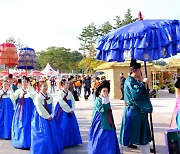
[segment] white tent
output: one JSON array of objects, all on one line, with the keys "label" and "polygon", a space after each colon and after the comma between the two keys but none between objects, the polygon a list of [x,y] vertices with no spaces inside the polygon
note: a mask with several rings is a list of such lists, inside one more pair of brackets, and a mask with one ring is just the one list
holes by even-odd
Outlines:
[{"label": "white tent", "polygon": [[45,70],[43,70],[40,72],[46,75],[56,75],[58,73],[54,70],[53,70],[49,63],[48,63],[44,69]]}]

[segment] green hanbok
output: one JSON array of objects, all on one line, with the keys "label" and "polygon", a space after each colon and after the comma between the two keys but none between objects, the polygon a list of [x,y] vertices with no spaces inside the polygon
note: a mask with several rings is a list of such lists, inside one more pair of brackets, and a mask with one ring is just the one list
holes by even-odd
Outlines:
[{"label": "green hanbok", "polygon": [[144,145],[148,144],[151,140],[151,135],[148,118],[148,113],[152,112],[152,105],[150,101],[149,95],[144,82],[140,82],[138,81],[134,78],[130,76],[126,79],[124,86],[124,100],[126,104],[123,115],[122,120],[120,132],[120,144],[126,146],[130,145],[128,144]]}]

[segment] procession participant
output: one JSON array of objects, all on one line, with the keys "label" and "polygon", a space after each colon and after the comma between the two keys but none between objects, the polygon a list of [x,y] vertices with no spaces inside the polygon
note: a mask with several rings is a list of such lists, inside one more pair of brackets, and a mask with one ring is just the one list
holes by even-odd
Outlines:
[{"label": "procession participant", "polygon": [[11,98],[13,101],[17,100],[17,104],[15,110],[12,123],[12,145],[16,148],[29,149],[31,142],[30,144],[31,138],[30,140],[31,130],[31,122],[32,114],[34,109],[34,105],[33,100],[36,94],[36,93],[33,87],[29,86],[29,78],[25,77],[23,77],[22,82],[22,87],[14,92],[11,96]]},{"label": "procession participant", "polygon": [[12,122],[14,111],[14,107],[13,103],[10,98],[10,95],[12,92],[10,89],[9,85],[7,80],[6,79],[3,83],[3,89],[0,90],[0,138],[7,139],[11,139],[11,130]]},{"label": "procession participant", "polygon": [[[48,87],[46,82],[42,82],[41,85],[41,90],[39,94],[37,95],[36,96],[34,101],[35,107],[31,123],[31,144],[30,153],[33,154],[37,154],[35,153],[42,154],[46,154],[44,153],[53,154],[61,154],[63,150],[63,141],[62,136],[63,135],[59,136],[60,132],[62,135],[62,131],[59,130],[58,131],[56,122],[54,118],[54,111],[53,98],[51,94],[46,91],[48,91]],[[59,132],[59,134],[56,133]]]},{"label": "procession participant", "polygon": [[63,79],[61,81],[62,89],[58,92],[57,96],[58,100],[55,111],[55,117],[59,128],[62,129],[63,133],[63,141],[64,147],[68,147],[78,145],[78,144],[82,144],[82,140],[81,137],[77,120],[74,112],[75,106],[75,102],[74,98],[72,94],[68,89],[69,87],[69,83],[67,80]]},{"label": "procession participant", "polygon": [[[176,106],[175,106],[173,114],[171,120],[170,125],[170,129],[174,129],[177,128],[176,119],[177,113],[179,112],[180,108],[180,76],[177,76],[176,83],[175,81],[176,93]],[[177,120],[178,119],[180,118],[178,118],[180,115],[180,114],[178,114]],[[179,124],[178,128],[180,126]]]},{"label": "procession participant", "polygon": [[141,74],[142,76],[141,69],[141,64],[132,59],[131,61],[130,68],[130,75],[126,80],[124,86],[124,99],[126,106],[125,105],[122,121],[120,133],[120,144],[126,146],[130,144],[140,145],[139,146],[142,154],[149,154],[150,152],[150,148],[149,143],[151,140],[151,135],[149,123],[148,118],[148,113],[152,113],[152,104],[151,104],[147,89],[146,90],[146,85],[148,81],[146,77],[143,81]]},{"label": "procession participant", "polygon": [[113,116],[109,99],[110,85],[109,81],[104,81],[97,87],[96,92],[96,99],[94,102],[94,107],[93,111],[92,122],[89,133],[88,146],[88,153],[91,154],[98,154],[102,153],[109,154],[120,154],[120,151],[117,138],[115,125],[114,122]]}]

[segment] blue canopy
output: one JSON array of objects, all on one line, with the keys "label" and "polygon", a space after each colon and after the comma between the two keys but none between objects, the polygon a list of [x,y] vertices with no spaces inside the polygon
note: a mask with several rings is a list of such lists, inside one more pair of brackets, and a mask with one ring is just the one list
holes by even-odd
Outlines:
[{"label": "blue canopy", "polygon": [[180,52],[180,20],[140,20],[135,22],[117,29],[110,32],[99,39],[96,47],[97,49],[96,58],[100,60],[111,62],[112,61],[122,62],[127,59],[132,58],[137,59],[143,61],[148,61],[157,60],[161,58],[167,58],[171,56],[175,55]]}]

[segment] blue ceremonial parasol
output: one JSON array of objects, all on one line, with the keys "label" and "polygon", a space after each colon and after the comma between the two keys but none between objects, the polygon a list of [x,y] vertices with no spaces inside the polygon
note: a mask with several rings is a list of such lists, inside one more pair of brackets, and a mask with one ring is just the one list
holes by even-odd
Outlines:
[{"label": "blue ceremonial parasol", "polygon": [[107,34],[103,36],[98,40],[97,49],[98,50],[96,56],[97,59],[109,62],[113,61],[122,62],[127,59],[131,58],[136,59],[143,61],[148,61],[157,60],[161,58],[167,58],[171,56],[175,55],[180,52],[180,20],[140,20],[112,31]]},{"label": "blue ceremonial parasol", "polygon": [[19,55],[18,64],[17,68],[20,69],[25,69],[27,73],[27,70],[34,69],[35,59],[36,54],[35,56],[35,50],[33,48],[25,47],[26,48],[21,48],[19,51]]},{"label": "blue ceremonial parasol", "polygon": [[[157,60],[161,58],[167,58],[175,55],[180,52],[180,20],[143,20],[141,13],[139,11],[139,21],[137,21],[117,29],[110,32],[99,39],[96,47],[97,51],[96,56],[97,59],[109,62],[115,61],[118,62],[122,62],[128,59],[136,59],[144,61],[145,67],[145,73],[147,78],[147,72],[146,61]],[[153,144],[154,153],[156,153],[154,137],[152,118],[152,116],[150,113],[151,130],[152,134]]]}]

